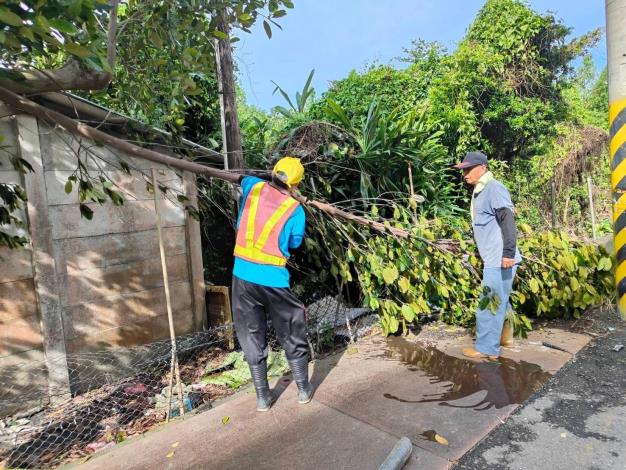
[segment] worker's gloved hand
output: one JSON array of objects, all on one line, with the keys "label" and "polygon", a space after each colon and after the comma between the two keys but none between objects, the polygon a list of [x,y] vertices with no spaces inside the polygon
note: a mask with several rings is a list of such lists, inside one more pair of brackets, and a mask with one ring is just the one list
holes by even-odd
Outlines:
[{"label": "worker's gloved hand", "polygon": [[240,202],[243,196],[243,191],[241,187],[242,186],[236,186],[234,187],[237,201]]}]

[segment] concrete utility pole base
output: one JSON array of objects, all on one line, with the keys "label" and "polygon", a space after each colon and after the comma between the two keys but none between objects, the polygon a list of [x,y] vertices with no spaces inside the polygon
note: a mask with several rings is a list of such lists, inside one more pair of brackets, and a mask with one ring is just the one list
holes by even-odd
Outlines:
[{"label": "concrete utility pole base", "polygon": [[381,470],[400,470],[406,464],[412,453],[413,449],[411,441],[406,437],[402,437],[396,444],[388,456],[378,469]]},{"label": "concrete utility pole base", "polygon": [[611,183],[613,196],[614,245],[617,264],[615,275],[615,280],[617,292],[617,305],[622,318],[626,320],[626,0],[606,0],[607,61],[608,75],[609,107],[609,156],[611,164]]}]

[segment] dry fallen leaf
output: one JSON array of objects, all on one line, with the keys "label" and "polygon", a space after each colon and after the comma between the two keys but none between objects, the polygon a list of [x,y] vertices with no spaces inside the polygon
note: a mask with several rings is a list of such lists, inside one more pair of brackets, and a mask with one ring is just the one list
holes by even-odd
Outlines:
[{"label": "dry fallen leaf", "polygon": [[175,454],[175,452],[173,451],[171,452],[170,452],[165,456],[168,458],[170,458],[174,456]]},{"label": "dry fallen leaf", "polygon": [[382,330],[380,327],[376,326],[372,328],[368,336],[375,336],[382,335]]},{"label": "dry fallen leaf", "polygon": [[226,424],[228,423],[230,419],[229,416],[224,416],[222,419],[222,424]]},{"label": "dry fallen leaf", "polygon": [[172,447],[175,448],[179,446],[179,442],[176,442],[172,444]]},{"label": "dry fallen leaf", "polygon": [[348,355],[352,355],[358,353],[358,348],[353,347],[348,349],[347,352]]},{"label": "dry fallen leaf", "polygon": [[442,445],[446,445],[447,446],[449,444],[447,439],[444,437],[436,433],[434,437],[436,442]]}]

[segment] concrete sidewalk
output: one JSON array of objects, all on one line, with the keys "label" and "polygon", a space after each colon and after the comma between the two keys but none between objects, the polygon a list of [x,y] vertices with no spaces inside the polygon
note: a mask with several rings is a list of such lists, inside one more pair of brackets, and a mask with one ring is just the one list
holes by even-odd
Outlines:
[{"label": "concrete sidewalk", "polygon": [[[131,439],[78,466],[82,469],[208,468],[223,469],[320,469],[331,468],[377,469],[400,437],[408,436],[414,444],[413,456],[405,468],[436,469],[448,468],[495,427],[500,424],[534,391],[589,341],[589,337],[559,330],[547,330],[533,334],[512,350],[505,350],[503,360],[498,364],[463,359],[460,355],[462,348],[472,343],[469,337],[456,338],[454,344],[444,342],[433,347],[419,347],[407,340],[372,337],[364,340],[346,352],[317,361],[312,366],[314,384],[318,387],[313,401],[308,405],[299,405],[295,399],[295,386],[288,377],[281,379],[275,387],[281,396],[269,413],[256,413],[254,394],[242,392],[214,409],[182,419],[140,437]],[[563,347],[568,353],[541,346],[542,340]],[[435,441],[435,434],[446,438],[447,445]]]}]

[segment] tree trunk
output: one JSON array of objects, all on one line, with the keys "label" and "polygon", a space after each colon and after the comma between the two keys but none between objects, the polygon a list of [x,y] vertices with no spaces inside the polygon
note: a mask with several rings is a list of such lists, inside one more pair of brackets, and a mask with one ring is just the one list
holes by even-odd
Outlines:
[{"label": "tree trunk", "polygon": [[216,66],[218,82],[220,85],[220,102],[222,113],[222,121],[224,141],[224,152],[227,157],[227,164],[226,169],[239,169],[244,167],[243,153],[242,148],[239,122],[237,113],[236,102],[236,94],[231,44],[229,36],[229,27],[221,15],[220,21],[217,29],[228,36],[224,39],[217,41],[216,60]]},{"label": "tree trunk", "polygon": [[107,48],[107,59],[112,72],[114,71],[116,56],[117,25],[117,16],[118,6],[119,0],[110,0],[110,15],[108,29],[107,39],[108,43]]}]

